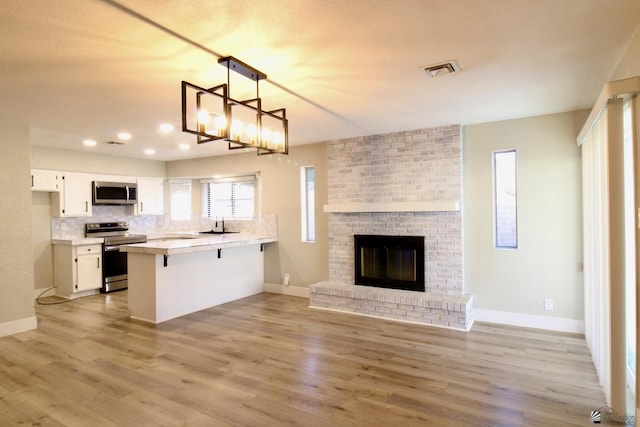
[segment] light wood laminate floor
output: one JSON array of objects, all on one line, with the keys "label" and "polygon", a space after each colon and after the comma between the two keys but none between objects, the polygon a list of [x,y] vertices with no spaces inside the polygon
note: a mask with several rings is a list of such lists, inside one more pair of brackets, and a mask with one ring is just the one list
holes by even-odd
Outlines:
[{"label": "light wood laminate floor", "polygon": [[605,404],[583,336],[477,323],[469,333],[309,309],[307,299],[271,294],[261,294],[153,326],[129,320],[125,292],[82,298],[63,305],[37,306],[38,330],[0,338],[0,425],[77,426],[280,426],[545,426],[590,425],[589,412]]}]

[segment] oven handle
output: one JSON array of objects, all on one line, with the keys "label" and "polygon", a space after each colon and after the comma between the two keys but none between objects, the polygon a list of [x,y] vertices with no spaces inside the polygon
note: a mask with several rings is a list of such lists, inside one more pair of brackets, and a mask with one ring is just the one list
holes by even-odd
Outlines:
[{"label": "oven handle", "polygon": [[105,246],[104,249],[105,252],[115,251],[119,251],[120,246]]}]

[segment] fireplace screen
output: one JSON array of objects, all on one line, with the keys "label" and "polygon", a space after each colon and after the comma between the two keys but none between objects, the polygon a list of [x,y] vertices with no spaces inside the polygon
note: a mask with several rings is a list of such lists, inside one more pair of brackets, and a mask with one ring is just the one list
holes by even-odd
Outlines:
[{"label": "fireplace screen", "polygon": [[424,278],[424,237],[413,236],[354,235],[355,259],[355,284],[360,285],[417,291],[425,292]]}]

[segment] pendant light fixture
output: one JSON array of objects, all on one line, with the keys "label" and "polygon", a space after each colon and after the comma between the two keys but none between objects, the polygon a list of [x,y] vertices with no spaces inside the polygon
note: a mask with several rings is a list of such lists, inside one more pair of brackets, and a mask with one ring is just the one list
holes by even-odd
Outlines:
[{"label": "pendant light fixture", "polygon": [[[288,122],[285,108],[267,111],[262,109],[262,101],[259,95],[259,81],[267,78],[265,74],[233,57],[220,58],[217,62],[227,68],[227,83],[207,89],[182,80],[182,130],[196,135],[198,144],[219,140],[227,141],[229,150],[249,148],[257,149],[257,155],[270,154],[288,154]],[[237,100],[231,97],[230,88],[230,71],[236,72],[248,79],[256,82],[255,98],[244,100]]]}]

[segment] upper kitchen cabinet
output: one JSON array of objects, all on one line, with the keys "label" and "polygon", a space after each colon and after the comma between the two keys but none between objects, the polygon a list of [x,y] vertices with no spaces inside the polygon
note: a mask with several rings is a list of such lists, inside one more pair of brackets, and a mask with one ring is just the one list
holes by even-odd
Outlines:
[{"label": "upper kitchen cabinet", "polygon": [[59,217],[83,217],[92,215],[92,199],[91,188],[92,176],[87,174],[71,172],[64,172],[62,175],[62,182],[59,193],[54,193],[52,197],[52,216]]},{"label": "upper kitchen cabinet", "polygon": [[137,181],[137,201],[135,211],[135,215],[163,215],[164,211],[164,178],[139,178]]},{"label": "upper kitchen cabinet", "polygon": [[62,173],[58,171],[47,170],[37,169],[31,169],[31,191],[56,192],[60,191]]}]

